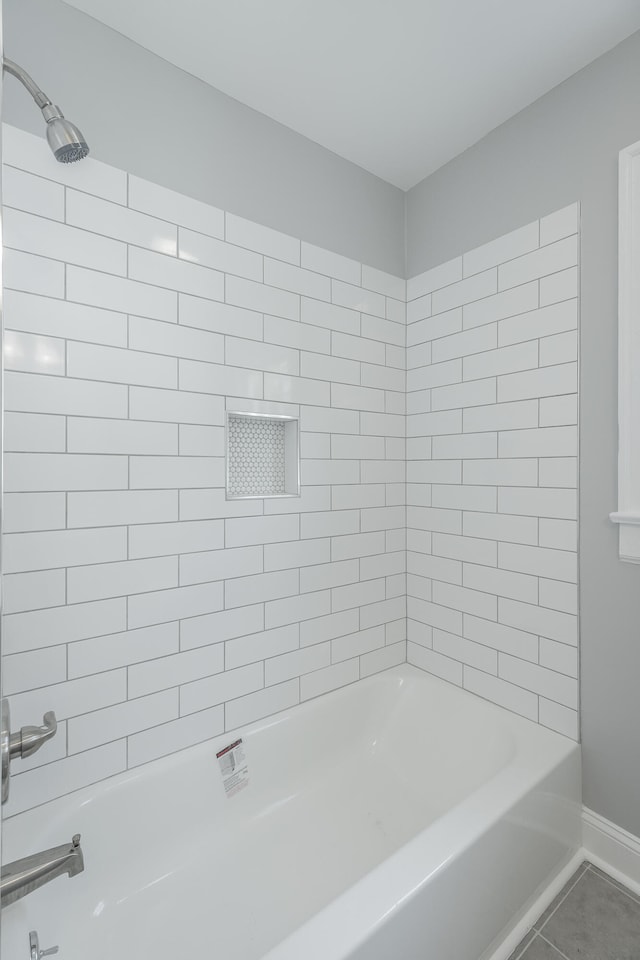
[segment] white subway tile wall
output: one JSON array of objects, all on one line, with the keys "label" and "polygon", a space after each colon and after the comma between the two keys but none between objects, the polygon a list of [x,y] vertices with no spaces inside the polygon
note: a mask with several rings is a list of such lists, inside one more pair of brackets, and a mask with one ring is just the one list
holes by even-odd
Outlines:
[{"label": "white subway tile wall", "polygon": [[[6,397],[4,692],[11,695],[14,728],[38,720],[46,709],[56,709],[61,731],[27,766],[14,766],[9,815],[406,661],[405,489],[405,282],[91,160],[70,169],[55,163],[41,138],[4,126]],[[295,500],[225,500],[224,422],[226,410],[286,414],[300,418],[302,492]],[[569,530],[548,529],[548,548],[568,537]],[[542,677],[561,661],[550,646]]]},{"label": "white subway tile wall", "polygon": [[577,499],[577,361],[579,209],[572,205],[407,281],[407,545],[408,662],[574,739],[578,736]]},{"label": "white subway tile wall", "polygon": [[[35,721],[46,709],[56,709],[61,733],[13,776],[10,815],[401,663],[409,662],[573,738],[577,737],[577,206],[567,208],[407,281],[260,226],[92,160],[70,170],[54,162],[41,138],[4,126],[5,314],[6,335],[4,692],[11,695],[14,727]],[[299,417],[302,489],[299,499],[226,500],[224,422],[227,410]]]}]

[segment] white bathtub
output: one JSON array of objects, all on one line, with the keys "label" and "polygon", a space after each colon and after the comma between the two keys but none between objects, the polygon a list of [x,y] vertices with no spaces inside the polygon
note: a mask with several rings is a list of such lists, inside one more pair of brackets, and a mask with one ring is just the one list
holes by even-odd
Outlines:
[{"label": "white bathtub", "polygon": [[[75,879],[60,878],[3,911],[2,956],[8,960],[28,958],[28,930],[38,929],[42,946],[60,944],[60,960],[184,960],[201,957],[222,960],[473,960],[487,954],[510,920],[579,846],[579,748],[572,742],[405,665],[256,724],[117,777],[6,821],[2,857],[7,861],[68,840],[80,831],[87,869]],[[216,752],[241,735],[250,769],[248,786],[229,800],[224,793]]]}]

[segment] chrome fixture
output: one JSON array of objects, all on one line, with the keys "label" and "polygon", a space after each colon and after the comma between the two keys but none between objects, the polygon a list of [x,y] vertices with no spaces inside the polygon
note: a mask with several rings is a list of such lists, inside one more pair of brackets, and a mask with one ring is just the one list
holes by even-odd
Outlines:
[{"label": "chrome fixture", "polygon": [[71,878],[84,871],[84,861],[80,841],[80,834],[75,834],[70,844],[65,844],[12,862],[2,867],[0,882],[0,905],[4,907],[18,900],[65,873]]},{"label": "chrome fixture", "polygon": [[63,113],[37,85],[28,73],[17,64],[9,59],[3,58],[3,69],[19,80],[32,96],[35,102],[40,109],[47,124],[47,139],[50,147],[58,161],[64,163],[71,163],[82,159],[88,155],[89,149],[84,137],[78,128],[64,117]]},{"label": "chrome fixture", "polygon": [[1,800],[4,805],[9,796],[10,764],[11,760],[17,757],[26,758],[37,752],[43,744],[54,736],[57,730],[57,723],[54,711],[49,711],[44,714],[42,726],[24,726],[16,733],[10,733],[11,727],[9,701],[3,698],[1,710],[0,748],[1,760]]},{"label": "chrome fixture", "polygon": [[41,960],[42,957],[49,956],[57,953],[59,949],[58,945],[45,949],[40,949],[37,931],[31,931],[29,934],[30,956],[30,960]]}]

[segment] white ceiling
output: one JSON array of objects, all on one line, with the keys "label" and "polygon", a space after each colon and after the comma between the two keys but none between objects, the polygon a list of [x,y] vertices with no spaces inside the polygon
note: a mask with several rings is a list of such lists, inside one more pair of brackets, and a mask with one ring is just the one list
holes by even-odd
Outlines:
[{"label": "white ceiling", "polygon": [[66,0],[179,67],[399,187],[406,190],[592,60],[640,28],[639,0],[179,0]]}]

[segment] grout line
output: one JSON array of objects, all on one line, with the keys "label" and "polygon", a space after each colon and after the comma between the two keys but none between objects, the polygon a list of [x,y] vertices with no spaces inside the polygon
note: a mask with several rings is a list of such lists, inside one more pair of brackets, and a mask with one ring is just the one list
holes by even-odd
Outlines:
[{"label": "grout line", "polygon": [[534,930],[535,928],[539,934],[544,929],[553,916],[554,916],[578,883],[587,871],[588,867],[582,865],[576,872],[573,881],[557,904],[553,911],[547,917],[541,927],[538,927],[539,917],[534,926]]},{"label": "grout line", "polygon": [[[550,946],[555,953],[564,960],[571,960],[541,933],[538,932],[537,937],[543,941],[549,946]],[[524,959],[526,960],[526,953]]]},{"label": "grout line", "polygon": [[588,865],[587,870],[599,879],[603,881],[625,895],[635,903],[640,905],[640,896],[635,894],[621,883],[608,876],[604,870],[598,871],[594,869],[594,865],[589,862]]}]

